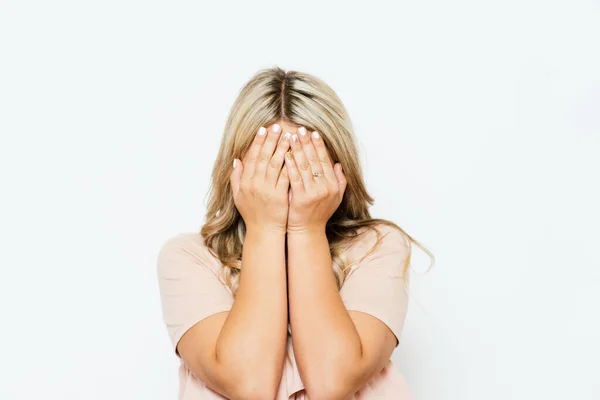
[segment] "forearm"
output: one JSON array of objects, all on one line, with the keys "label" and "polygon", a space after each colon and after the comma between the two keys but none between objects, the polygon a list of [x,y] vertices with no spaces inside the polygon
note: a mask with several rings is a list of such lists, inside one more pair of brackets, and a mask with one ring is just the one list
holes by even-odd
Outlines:
[{"label": "forearm", "polygon": [[324,396],[323,394],[339,393],[339,388],[330,386],[345,385],[352,385],[352,371],[361,363],[361,343],[360,338],[339,294],[333,272],[328,241],[324,230],[288,235],[288,273],[290,322],[293,334],[292,338],[298,365],[309,394],[312,387],[312,396]]},{"label": "forearm", "polygon": [[240,280],[234,303],[224,324],[216,346],[216,357],[219,363],[232,371],[231,375],[236,376],[236,380],[247,378],[250,385],[268,385],[276,389],[280,379],[286,347],[287,337],[287,297],[285,259],[285,233],[267,231],[249,230],[246,234],[243,248]]}]

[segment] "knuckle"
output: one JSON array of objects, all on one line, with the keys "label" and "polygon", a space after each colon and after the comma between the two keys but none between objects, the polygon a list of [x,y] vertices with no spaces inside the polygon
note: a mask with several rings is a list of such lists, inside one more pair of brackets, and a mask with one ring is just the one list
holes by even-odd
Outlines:
[{"label": "knuckle", "polygon": [[255,194],[259,192],[260,187],[256,179],[252,179],[249,185],[248,190],[250,193]]},{"label": "knuckle", "polygon": [[331,161],[329,157],[330,156],[324,155],[320,157],[320,162],[326,164],[330,163]]},{"label": "knuckle", "polygon": [[319,160],[318,156],[315,154],[312,155],[308,157],[309,162],[314,163],[318,162]]},{"label": "knuckle", "polygon": [[250,146],[246,154],[250,156],[258,154],[262,146],[263,145],[259,142],[254,141]]},{"label": "knuckle", "polygon": [[250,189],[250,185],[248,181],[247,180],[243,180],[240,182],[239,189],[244,192],[248,192]]},{"label": "knuckle", "polygon": [[257,160],[260,163],[266,163],[270,160],[269,159],[265,154],[262,153],[258,155]]},{"label": "knuckle", "polygon": [[310,168],[310,164],[306,162],[302,162],[300,166],[300,167],[302,170],[306,170]]},{"label": "knuckle", "polygon": [[279,163],[277,159],[273,158],[271,158],[271,160],[269,162],[269,167],[276,169],[279,167]]}]

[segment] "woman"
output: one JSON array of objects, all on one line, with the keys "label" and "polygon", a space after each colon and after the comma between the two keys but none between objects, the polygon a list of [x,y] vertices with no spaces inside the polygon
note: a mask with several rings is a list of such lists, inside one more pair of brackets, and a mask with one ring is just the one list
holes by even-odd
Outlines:
[{"label": "woman", "polygon": [[181,233],[168,239],[158,255],[158,273],[163,315],[179,363],[180,399],[395,399],[412,399],[409,389],[389,358],[399,342],[407,308],[406,282],[412,242],[432,255],[393,222],[371,218],[368,208],[374,202],[365,188],[350,120],[344,107],[332,89],[316,77],[303,73],[275,68],[259,71],[242,89],[230,113],[213,172],[206,221],[199,233]]}]

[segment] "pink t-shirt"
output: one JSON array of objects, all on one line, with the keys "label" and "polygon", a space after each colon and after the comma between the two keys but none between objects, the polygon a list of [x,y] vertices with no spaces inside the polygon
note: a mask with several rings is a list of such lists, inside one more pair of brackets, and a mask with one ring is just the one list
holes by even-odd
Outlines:
[{"label": "pink t-shirt", "polygon": [[[174,349],[185,332],[201,320],[213,314],[231,309],[234,299],[229,289],[218,280],[221,262],[208,251],[200,233],[181,233],[168,239],[160,250],[157,261],[159,286],[164,320]],[[399,339],[401,334],[407,309],[408,298],[402,276],[402,272],[408,251],[406,238],[400,231],[384,225],[379,227],[384,237],[378,250],[371,254],[358,265],[353,266],[340,291],[340,295],[347,309],[367,313],[384,322]],[[412,400],[413,396],[395,365],[389,360],[385,367],[370,380],[367,385],[353,395],[352,400]],[[287,344],[288,356],[285,362],[276,400],[308,400],[295,360],[290,329]],[[179,400],[193,400],[226,399],[210,389],[191,373],[181,358],[177,355],[180,361],[179,372]],[[349,260],[357,260],[367,252],[376,241],[375,232],[368,232],[362,240],[346,251]]]}]

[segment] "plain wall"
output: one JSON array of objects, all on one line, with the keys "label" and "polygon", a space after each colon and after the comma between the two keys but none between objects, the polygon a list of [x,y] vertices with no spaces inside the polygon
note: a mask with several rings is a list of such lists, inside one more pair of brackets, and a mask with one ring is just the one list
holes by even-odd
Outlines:
[{"label": "plain wall", "polygon": [[[358,140],[368,189],[376,200],[372,215],[395,221],[435,254],[437,263],[427,275],[412,274],[412,301],[400,345],[392,357],[420,400],[600,399],[600,344],[599,177],[600,123],[600,5],[591,1],[520,1],[484,2],[462,1],[393,2],[224,2],[60,1],[52,2],[4,1],[0,3],[0,168],[1,179],[0,250],[0,399],[176,399],[177,365],[162,321],[156,275],[156,253],[167,238],[177,233],[200,230],[211,172],[228,112],[241,86],[260,68],[275,66],[307,72],[322,78],[338,93],[350,113]],[[426,254],[414,248],[413,269],[421,272],[430,264]]]}]

